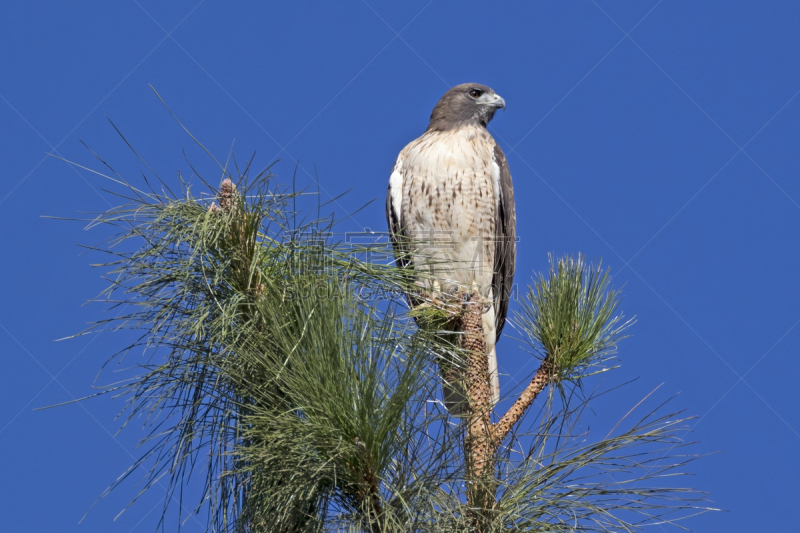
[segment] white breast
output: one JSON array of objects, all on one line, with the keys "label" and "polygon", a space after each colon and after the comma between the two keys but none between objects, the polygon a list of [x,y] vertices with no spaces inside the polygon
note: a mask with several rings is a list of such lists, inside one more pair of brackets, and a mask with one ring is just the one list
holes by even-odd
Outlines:
[{"label": "white breast", "polygon": [[[495,225],[499,201],[499,167],[493,163],[493,141],[484,128],[469,127],[453,131],[427,133],[406,147],[398,160],[402,162],[390,178],[392,202],[400,207],[400,220],[410,238],[421,241],[414,251],[414,264],[422,267],[422,257],[431,258],[426,267],[435,271],[434,275],[444,287],[459,285],[472,292],[476,287],[484,294],[490,289],[493,270]],[[392,181],[403,188],[396,196]]]}]

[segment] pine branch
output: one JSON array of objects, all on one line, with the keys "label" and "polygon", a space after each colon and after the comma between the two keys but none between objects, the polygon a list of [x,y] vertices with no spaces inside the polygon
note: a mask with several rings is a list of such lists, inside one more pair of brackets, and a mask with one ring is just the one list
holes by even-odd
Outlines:
[{"label": "pine branch", "polygon": [[492,435],[493,451],[496,452],[497,448],[500,444],[519,421],[538,396],[545,388],[552,378],[552,366],[547,359],[546,359],[539,368],[530,383],[515,402],[501,419],[497,423],[493,424],[491,429]]}]

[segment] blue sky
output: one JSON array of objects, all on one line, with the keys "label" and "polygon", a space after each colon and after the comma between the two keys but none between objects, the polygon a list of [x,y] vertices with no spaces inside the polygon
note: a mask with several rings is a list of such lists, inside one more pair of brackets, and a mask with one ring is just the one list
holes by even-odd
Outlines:
[{"label": "blue sky", "polygon": [[[516,280],[524,285],[531,271],[547,268],[547,253],[582,253],[605,262],[625,292],[624,311],[639,318],[631,338],[621,344],[622,368],[591,383],[604,387],[639,379],[594,409],[587,427],[610,427],[652,389],[654,402],[678,394],[673,405],[699,417],[692,422],[698,453],[720,452],[695,463],[687,483],[710,492],[714,503],[728,512],[703,515],[687,524],[699,531],[788,531],[796,527],[800,433],[797,345],[800,338],[800,287],[796,272],[800,251],[800,58],[800,7],[794,2],[640,0],[496,3],[447,1],[290,3],[138,2],[9,2],[0,21],[0,156],[5,163],[0,184],[0,220],[5,304],[0,309],[0,351],[6,366],[0,377],[0,449],[5,459],[0,495],[5,531],[149,531],[154,527],[164,493],[158,486],[113,521],[141,486],[136,475],[77,523],[107,486],[134,461],[141,422],[117,434],[122,401],[105,397],[46,411],[33,410],[93,393],[95,384],[115,381],[114,366],[95,380],[103,361],[126,342],[125,335],[108,333],[55,343],[103,316],[98,304],[81,305],[104,288],[101,272],[88,266],[101,258],[81,253],[77,244],[96,244],[108,233],[83,231],[83,224],[45,219],[42,215],[73,217],[105,210],[119,200],[101,190],[114,187],[99,176],[44,155],[49,152],[101,171],[81,140],[135,183],[142,168],[105,119],[110,117],[152,167],[168,180],[192,176],[182,152],[210,177],[215,167],[177,126],[147,85],[151,83],[188,128],[219,158],[226,158],[232,145],[241,160],[256,150],[259,167],[280,159],[273,169],[288,183],[298,163],[298,186],[311,187],[317,173],[326,197],[353,190],[332,206],[342,218],[372,199],[379,199],[347,221],[347,229],[384,229],[383,199],[389,172],[399,150],[424,130],[431,108],[447,87],[471,80],[491,86],[509,105],[492,123],[492,132],[507,154],[515,185],[520,243]],[[531,360],[507,340],[498,347],[504,389],[534,369]],[[185,531],[201,531],[200,523],[189,517]]]}]

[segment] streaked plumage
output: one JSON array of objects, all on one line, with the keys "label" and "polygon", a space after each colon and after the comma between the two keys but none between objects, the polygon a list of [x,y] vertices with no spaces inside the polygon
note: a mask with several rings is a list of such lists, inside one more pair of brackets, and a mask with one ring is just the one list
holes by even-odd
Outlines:
[{"label": "streaked plumage", "polygon": [[[390,178],[387,196],[387,218],[399,264],[411,262],[416,269],[424,269],[432,275],[432,292],[449,292],[459,288],[471,293],[480,292],[488,302],[483,321],[495,402],[500,398],[495,345],[504,326],[513,279],[516,252],[514,198],[511,178],[505,156],[486,128],[498,108],[505,107],[505,102],[488,87],[476,84],[463,84],[450,89],[434,107],[429,126],[423,135],[410,143],[400,152]],[[463,400],[459,392],[445,387],[445,402],[451,413],[458,414]]]}]

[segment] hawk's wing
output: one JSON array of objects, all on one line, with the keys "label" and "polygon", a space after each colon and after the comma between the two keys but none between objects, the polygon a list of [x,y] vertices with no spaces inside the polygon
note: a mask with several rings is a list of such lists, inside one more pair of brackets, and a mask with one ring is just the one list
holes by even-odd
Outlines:
[{"label": "hawk's wing", "polygon": [[492,283],[494,299],[496,337],[498,341],[504,326],[512,291],[516,256],[516,221],[514,197],[512,180],[505,155],[495,141],[493,156],[493,163],[499,171],[499,193],[497,219],[495,224],[496,232],[496,242]]}]

